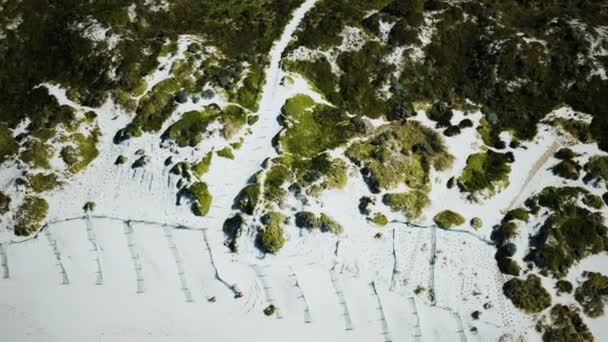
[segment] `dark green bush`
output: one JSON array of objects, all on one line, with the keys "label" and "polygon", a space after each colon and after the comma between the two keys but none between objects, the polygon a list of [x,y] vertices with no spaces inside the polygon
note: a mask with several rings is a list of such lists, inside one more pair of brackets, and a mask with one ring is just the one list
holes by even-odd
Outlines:
[{"label": "dark green bush", "polygon": [[548,308],[551,304],[551,295],[546,291],[542,285],[541,280],[538,276],[531,274],[524,280],[514,278],[506,282],[503,286],[503,291],[506,297],[512,301],[514,305],[528,313],[536,313]]}]

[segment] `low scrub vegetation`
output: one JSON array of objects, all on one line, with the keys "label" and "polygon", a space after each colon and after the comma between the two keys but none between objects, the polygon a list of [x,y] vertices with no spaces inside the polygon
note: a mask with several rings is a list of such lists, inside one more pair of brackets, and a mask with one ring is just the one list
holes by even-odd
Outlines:
[{"label": "low scrub vegetation", "polygon": [[463,216],[453,211],[449,210],[445,210],[440,212],[434,216],[433,220],[440,228],[447,229],[457,226],[463,225],[466,222]]},{"label": "low scrub vegetation", "polygon": [[39,230],[47,215],[49,206],[46,200],[39,197],[27,196],[15,214],[15,220],[14,233],[19,236],[28,236]]},{"label": "low scrub vegetation", "polygon": [[503,291],[506,297],[512,301],[514,305],[528,313],[537,313],[547,308],[551,305],[551,295],[546,291],[542,285],[541,280],[538,276],[531,274],[524,280],[514,278],[506,282],[503,286]]}]

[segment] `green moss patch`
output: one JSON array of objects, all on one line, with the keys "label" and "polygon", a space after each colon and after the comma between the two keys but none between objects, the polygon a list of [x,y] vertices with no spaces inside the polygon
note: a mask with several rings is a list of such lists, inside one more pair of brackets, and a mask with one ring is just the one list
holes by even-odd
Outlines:
[{"label": "green moss patch", "polygon": [[540,277],[530,274],[524,281],[518,278],[514,278],[506,282],[503,286],[503,291],[506,297],[512,301],[514,305],[528,313],[536,313],[548,308],[551,304],[551,295],[543,288]]},{"label": "green moss patch", "polygon": [[377,213],[369,220],[372,222],[377,225],[377,226],[382,227],[386,226],[388,223],[389,222],[387,217],[383,214],[381,213]]},{"label": "green moss patch", "polygon": [[53,156],[51,146],[40,141],[35,139],[29,140],[24,144],[25,149],[20,153],[20,159],[24,162],[35,168],[50,169],[50,160]]},{"label": "green moss patch", "polygon": [[193,200],[192,209],[193,213],[197,216],[206,216],[208,213],[211,206],[212,201],[212,197],[205,182],[197,182],[187,187],[186,191],[190,196]]},{"label": "green moss patch", "polygon": [[511,169],[507,155],[489,150],[487,151],[470,155],[467,160],[467,164],[461,175],[458,179],[458,185],[461,191],[469,193],[469,199],[473,200],[477,200],[481,197],[490,197],[509,185],[509,176]]},{"label": "green moss patch", "polygon": [[87,167],[92,161],[96,159],[99,154],[99,151],[97,147],[101,133],[99,129],[97,128],[87,136],[80,133],[76,133],[72,136],[73,142],[73,146],[69,145],[65,147],[60,151],[60,155],[68,167],[69,171],[74,174],[78,173]]},{"label": "green moss patch", "polygon": [[272,212],[264,215],[262,219],[266,227],[258,233],[258,241],[262,250],[267,253],[275,254],[284,246],[285,242],[283,227],[283,222],[285,218],[283,214],[276,212]]},{"label": "green moss patch", "polygon": [[274,164],[266,174],[264,182],[264,196],[266,200],[271,201],[278,201],[282,200],[286,193],[286,191],[283,187],[286,183],[290,181],[292,174],[290,170],[286,167],[280,164]]},{"label": "green moss patch", "polygon": [[391,193],[383,195],[383,203],[389,206],[394,211],[403,212],[409,219],[417,219],[421,217],[424,210],[430,203],[428,196],[424,192],[416,190],[402,193]]},{"label": "green moss patch", "polygon": [[193,170],[195,173],[199,178],[206,174],[208,171],[210,167],[213,155],[212,152],[208,152],[200,161],[193,165]]},{"label": "green moss patch", "polygon": [[31,196],[27,196],[15,214],[15,220],[14,233],[19,236],[27,236],[36,232],[41,226],[47,215],[48,209],[48,203],[42,198]]},{"label": "green moss patch", "polygon": [[195,147],[201,142],[209,124],[221,114],[220,109],[211,107],[203,111],[191,111],[184,113],[178,121],[172,125],[163,133],[162,137],[163,141],[168,139],[176,142],[180,147],[184,147],[188,146]]},{"label": "green moss patch", "polygon": [[445,210],[440,212],[434,216],[433,220],[440,228],[447,229],[464,224],[466,222],[463,216],[457,213],[450,210]]}]

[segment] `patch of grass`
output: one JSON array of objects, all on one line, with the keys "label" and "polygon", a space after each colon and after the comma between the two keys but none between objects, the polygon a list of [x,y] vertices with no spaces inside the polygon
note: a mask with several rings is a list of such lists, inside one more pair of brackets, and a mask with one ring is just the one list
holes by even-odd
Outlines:
[{"label": "patch of grass", "polygon": [[37,173],[28,176],[28,182],[30,186],[34,192],[39,193],[49,191],[54,189],[62,185],[55,173],[50,173],[46,174],[42,173]]},{"label": "patch of grass", "polygon": [[528,313],[536,313],[548,308],[551,304],[551,295],[546,291],[542,285],[541,280],[538,276],[531,274],[524,280],[517,278],[510,279],[503,286],[503,291],[506,297],[512,301],[514,305]]},{"label": "patch of grass", "polygon": [[213,154],[212,152],[208,152],[200,161],[193,165],[193,170],[196,175],[200,178],[201,177],[207,173],[210,167],[212,160]]},{"label": "patch of grass", "polygon": [[267,253],[275,254],[284,246],[285,242],[283,227],[283,222],[285,218],[283,214],[278,212],[272,212],[264,215],[262,219],[265,224],[265,228],[258,233],[258,241],[263,251]]},{"label": "patch of grass", "polygon": [[212,200],[212,196],[209,191],[206,183],[202,182],[196,182],[188,187],[185,191],[189,194],[193,201],[192,208],[193,213],[197,216],[206,216],[208,213],[211,206]]},{"label": "patch of grass", "polygon": [[47,215],[48,209],[48,203],[42,198],[31,196],[27,196],[15,214],[15,220],[14,233],[19,236],[28,236],[34,233],[39,229]]},{"label": "patch of grass", "polygon": [[469,199],[477,201],[480,197],[491,197],[509,184],[509,176],[511,169],[507,155],[490,150],[470,155],[467,160],[467,164],[458,180],[458,185],[461,191],[469,193]]},{"label": "patch of grass", "polygon": [[384,204],[389,206],[391,210],[403,212],[409,219],[417,219],[421,217],[424,209],[430,205],[430,201],[426,193],[416,190],[402,193],[389,193],[384,195],[382,200]]},{"label": "patch of grass", "polygon": [[463,216],[457,213],[450,210],[445,210],[440,212],[434,216],[433,220],[440,228],[447,229],[464,224],[466,222]]},{"label": "patch of grass", "polygon": [[216,154],[220,157],[233,160],[235,159],[232,148],[228,146],[216,152]]},{"label": "patch of grass", "polygon": [[255,183],[254,184],[250,184],[243,188],[237,197],[235,201],[235,206],[239,209],[244,213],[249,215],[253,215],[255,209],[259,201],[260,197],[260,188],[259,184]]},{"label": "patch of grass", "polygon": [[602,316],[604,313],[604,308],[605,304],[608,300],[608,277],[596,272],[583,272],[583,276],[587,279],[575,290],[575,298],[583,308],[583,312],[588,316],[594,318]]},{"label": "patch of grass", "polygon": [[568,294],[572,293],[573,289],[573,287],[572,283],[567,280],[558,280],[555,285],[556,293],[558,296],[564,293]]}]

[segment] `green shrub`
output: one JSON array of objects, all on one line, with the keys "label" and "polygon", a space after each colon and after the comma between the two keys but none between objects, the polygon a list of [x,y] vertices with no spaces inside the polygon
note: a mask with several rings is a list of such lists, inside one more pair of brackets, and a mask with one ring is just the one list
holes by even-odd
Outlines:
[{"label": "green shrub", "polygon": [[508,212],[507,213],[503,219],[506,223],[507,222],[514,220],[518,220],[526,222],[528,222],[529,218],[529,213],[526,209],[522,208],[515,208],[517,209],[513,209]]},{"label": "green shrub", "polygon": [[212,200],[212,196],[209,191],[206,183],[202,182],[196,182],[189,186],[186,191],[190,196],[193,200],[192,209],[193,213],[197,216],[206,216],[208,213],[211,206]]},{"label": "green shrub", "polygon": [[322,212],[319,218],[319,229],[323,232],[330,232],[337,235],[341,234],[343,231],[343,227],[337,222],[333,219],[327,215],[323,213]]},{"label": "green shrub", "polygon": [[540,322],[536,325],[543,334],[543,341],[548,342],[568,342],[572,341],[583,342],[593,342],[594,340],[592,333],[579,315],[579,309],[572,306],[568,306],[561,304],[556,304],[551,308],[549,316],[551,321],[547,323]]},{"label": "green shrub", "polygon": [[566,280],[558,280],[555,285],[556,292],[558,296],[564,293],[570,294],[573,290],[573,286],[572,283]]},{"label": "green shrub", "polygon": [[440,228],[447,229],[464,224],[466,219],[459,214],[450,210],[445,210],[440,212],[434,216],[433,220]]},{"label": "green shrub", "polygon": [[285,240],[283,230],[283,222],[285,218],[283,214],[276,212],[272,212],[267,214],[266,214],[264,219],[266,219],[265,228],[258,233],[258,240],[263,251],[268,253],[275,254],[283,247]]},{"label": "green shrub", "polygon": [[266,174],[264,182],[264,196],[266,200],[273,201],[281,201],[287,192],[283,189],[283,185],[291,180],[292,176],[290,170],[286,167],[280,164],[274,164]]},{"label": "green shrub", "polygon": [[509,185],[509,175],[511,171],[511,167],[508,163],[509,160],[506,154],[498,153],[491,150],[470,155],[467,160],[467,164],[458,180],[458,184],[461,191],[470,193],[469,198],[476,201],[482,192],[487,191],[488,193],[483,195],[490,197]]},{"label": "green shrub", "polygon": [[405,193],[388,193],[383,196],[383,203],[388,206],[394,211],[402,211],[409,219],[416,219],[421,217],[424,209],[431,203],[427,195],[421,191],[413,190]]},{"label": "green shrub", "polygon": [[19,236],[27,236],[32,234],[38,230],[47,215],[48,209],[48,203],[42,198],[30,196],[27,196],[17,211],[15,217],[14,233]]},{"label": "green shrub", "polygon": [[477,217],[475,217],[471,219],[470,223],[471,227],[472,227],[477,230],[481,229],[483,225],[481,218]]},{"label": "green shrub", "polygon": [[594,179],[601,179],[608,185],[608,156],[594,156],[589,159],[588,163],[584,167],[587,173],[583,179],[587,182]]},{"label": "green shrub", "polygon": [[503,291],[506,297],[512,301],[514,305],[528,313],[536,313],[545,309],[551,305],[551,295],[543,288],[540,277],[530,274],[525,281],[518,278],[509,279],[503,286]]},{"label": "green shrub", "polygon": [[594,318],[604,315],[604,308],[605,304],[608,300],[608,277],[596,272],[583,272],[583,276],[587,279],[575,290],[575,298],[583,308],[583,312],[588,316]]},{"label": "green shrub", "polygon": [[305,228],[311,230],[315,228],[318,228],[319,224],[318,219],[314,213],[306,211],[300,211],[302,212],[297,212],[295,215],[295,223],[298,228]]},{"label": "green shrub", "polygon": [[577,162],[573,160],[565,159],[567,160],[563,160],[551,168],[553,174],[562,178],[574,180],[578,180],[580,176],[580,171],[582,170],[582,166]]},{"label": "green shrub", "polygon": [[99,154],[99,151],[97,147],[101,134],[100,128],[96,128],[88,137],[80,133],[76,133],[72,135],[73,142],[75,147],[69,146],[64,147],[60,152],[61,157],[68,166],[68,169],[71,173],[76,174],[86,168],[92,161],[96,159]]},{"label": "green shrub", "polygon": [[236,202],[236,207],[240,209],[245,214],[252,215],[258,203],[260,195],[260,188],[259,184],[255,183],[254,184],[250,184],[243,188],[237,197]]},{"label": "green shrub", "polygon": [[555,158],[562,160],[570,160],[575,158],[579,155],[577,154],[569,148],[560,148],[554,155]]},{"label": "green shrub", "polygon": [[600,209],[602,208],[604,204],[602,199],[600,196],[590,193],[584,196],[582,200],[583,204],[584,204],[594,209]]},{"label": "green shrub", "polygon": [[183,114],[180,119],[169,127],[162,135],[162,139],[165,140],[169,139],[174,141],[181,147],[185,147],[187,146],[194,147],[201,143],[203,138],[203,135],[206,131],[209,124],[220,115],[220,109],[211,106],[202,112],[196,111],[190,111]]},{"label": "green shrub", "polygon": [[53,156],[52,147],[38,140],[28,140],[24,145],[25,149],[21,153],[19,157],[22,161],[30,165],[35,168],[39,168],[50,169],[50,161]]}]

